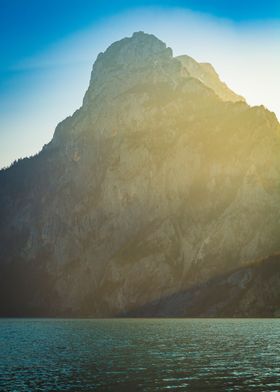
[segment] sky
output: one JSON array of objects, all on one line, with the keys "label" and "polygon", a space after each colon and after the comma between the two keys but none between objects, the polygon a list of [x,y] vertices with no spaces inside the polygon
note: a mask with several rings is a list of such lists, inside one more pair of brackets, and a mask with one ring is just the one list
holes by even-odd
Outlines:
[{"label": "sky", "polygon": [[263,104],[280,118],[280,1],[220,0],[148,1],[40,0],[0,0],[0,167],[6,167],[16,159],[37,153],[52,137],[56,125],[81,106],[83,96],[88,86],[92,65],[98,53],[104,50],[113,42],[140,30],[154,34],[172,47],[174,55],[187,54],[202,62],[211,62],[223,80],[236,92],[244,96],[250,105],[258,105]]}]

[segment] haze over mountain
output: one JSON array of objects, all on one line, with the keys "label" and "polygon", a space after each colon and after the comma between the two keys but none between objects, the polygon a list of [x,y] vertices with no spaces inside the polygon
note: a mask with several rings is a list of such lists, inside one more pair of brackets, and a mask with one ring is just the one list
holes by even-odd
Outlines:
[{"label": "haze over mountain", "polygon": [[58,125],[50,143],[35,157],[22,160],[0,173],[0,314],[7,316],[35,315],[50,316],[114,316],[123,315],[202,316],[279,316],[279,264],[277,255],[265,258],[280,250],[280,126],[274,114],[262,107],[251,107],[223,83],[211,65],[197,62],[188,56],[173,57],[171,49],[153,35],[138,32],[113,44],[97,58],[92,71],[90,83],[81,108]]}]

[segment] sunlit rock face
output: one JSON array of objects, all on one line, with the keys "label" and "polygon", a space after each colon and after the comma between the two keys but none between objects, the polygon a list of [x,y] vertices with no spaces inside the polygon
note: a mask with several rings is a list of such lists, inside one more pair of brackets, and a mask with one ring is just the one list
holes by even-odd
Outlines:
[{"label": "sunlit rock face", "polygon": [[[57,126],[52,141],[35,157],[22,160],[0,174],[0,267],[1,315],[111,316],[127,314],[151,303],[164,304],[164,299],[181,293],[248,265],[255,260],[277,251],[280,247],[280,127],[274,115],[263,107],[251,107],[222,83],[211,65],[198,63],[187,56],[173,57],[172,50],[154,36],[139,32],[112,45],[98,57],[93,67],[90,84],[81,108]],[[175,315],[191,315],[191,304],[185,299]],[[212,315],[219,315],[220,309],[211,305]],[[175,314],[173,310],[162,311],[165,316]],[[222,288],[219,294],[222,299],[225,294]],[[252,314],[257,316],[259,311],[256,307]],[[235,314],[242,315],[241,306]]]},{"label": "sunlit rock face", "polygon": [[234,102],[245,101],[245,99],[239,95],[236,94],[228,88],[226,84],[221,81],[218,75],[212,65],[208,63],[198,63],[193,59],[190,56],[185,55],[179,56],[177,58],[183,66],[183,71],[187,76],[191,76],[199,80],[206,86],[210,88],[224,101],[229,101]]}]

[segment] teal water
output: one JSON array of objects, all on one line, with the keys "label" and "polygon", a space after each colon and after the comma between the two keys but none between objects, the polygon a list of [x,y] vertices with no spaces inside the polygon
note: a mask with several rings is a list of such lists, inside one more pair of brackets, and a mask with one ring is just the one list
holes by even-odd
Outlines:
[{"label": "teal water", "polygon": [[200,391],[280,391],[280,320],[216,319],[191,320],[187,319],[127,319],[105,320],[0,319],[0,391],[74,391],[157,391],[161,390]]}]

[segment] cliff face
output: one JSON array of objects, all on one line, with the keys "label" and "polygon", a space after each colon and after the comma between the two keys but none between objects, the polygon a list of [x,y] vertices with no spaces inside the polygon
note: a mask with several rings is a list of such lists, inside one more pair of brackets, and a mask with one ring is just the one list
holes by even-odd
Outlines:
[{"label": "cliff face", "polygon": [[280,246],[280,127],[274,115],[262,107],[251,107],[222,83],[211,66],[198,63],[186,56],[174,59],[171,49],[155,37],[141,32],[113,44],[103,53],[99,55],[93,67],[90,84],[81,108],[57,126],[52,141],[35,157],[22,160],[8,169],[0,172],[0,314],[5,315],[40,315],[109,316],[129,313],[145,305],[208,282],[216,277],[247,265],[250,261],[275,252]]}]

